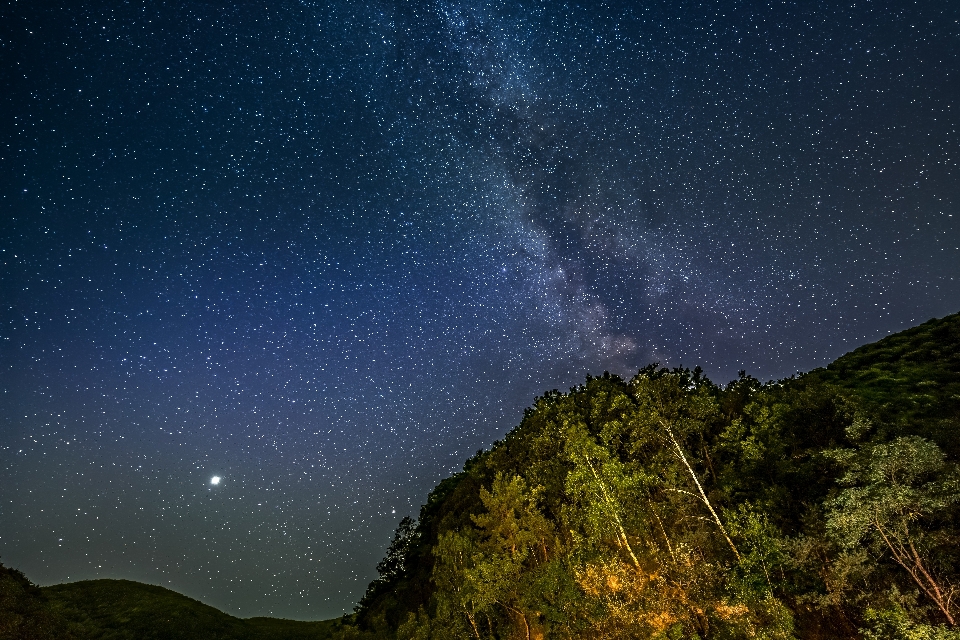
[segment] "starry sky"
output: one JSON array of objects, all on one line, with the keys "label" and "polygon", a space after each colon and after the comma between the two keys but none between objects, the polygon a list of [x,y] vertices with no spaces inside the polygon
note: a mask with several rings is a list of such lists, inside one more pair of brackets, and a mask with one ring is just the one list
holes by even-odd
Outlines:
[{"label": "starry sky", "polygon": [[416,514],[432,486],[516,425],[536,395],[609,371],[628,376],[646,363],[702,367],[713,380],[726,383],[742,369],[766,381],[811,369],[891,332],[960,310],[960,141],[960,3],[952,1],[573,2],[476,0],[209,2],[165,0],[53,3],[7,0],[0,12],[0,557],[41,584],[99,577],[127,578],[166,586],[235,614],[320,619],[348,612],[362,594],[401,517]]}]

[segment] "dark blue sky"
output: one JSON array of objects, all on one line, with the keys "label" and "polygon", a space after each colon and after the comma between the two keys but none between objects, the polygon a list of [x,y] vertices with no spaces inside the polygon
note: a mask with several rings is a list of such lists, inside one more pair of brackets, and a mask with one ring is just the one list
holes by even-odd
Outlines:
[{"label": "dark blue sky", "polygon": [[627,375],[649,362],[702,367],[719,383],[743,369],[764,380],[808,370],[890,332],[960,310],[960,197],[958,128],[960,7],[956,2],[294,2],[216,4],[129,0],[110,3],[5,2],[0,15],[0,558],[42,584],[95,577],[121,577],[162,584],[236,614],[322,619],[349,610],[361,595],[400,517],[416,513],[431,486],[515,425],[534,396],[608,370]]}]

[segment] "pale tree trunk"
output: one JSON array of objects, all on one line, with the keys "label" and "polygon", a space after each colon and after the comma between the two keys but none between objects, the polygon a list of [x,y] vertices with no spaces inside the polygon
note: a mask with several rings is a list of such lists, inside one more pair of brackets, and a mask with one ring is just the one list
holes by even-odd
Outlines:
[{"label": "pale tree trunk", "polygon": [[526,618],[525,614],[521,611],[508,605],[501,603],[504,607],[517,615],[523,623],[525,631],[526,636],[526,640],[530,640],[530,628]]},{"label": "pale tree trunk", "polygon": [[467,617],[470,624],[477,640],[481,639],[476,623],[473,616],[470,612],[466,612]]},{"label": "pale tree trunk", "polygon": [[614,520],[617,527],[622,546],[627,550],[636,569],[640,569],[640,564],[630,544],[620,518],[617,512],[617,506],[609,495],[603,482],[600,478],[589,458],[586,454],[584,457],[601,490],[604,500],[610,508]]},{"label": "pale tree trunk", "polygon": [[888,534],[878,521],[874,521],[874,525],[877,530],[890,550],[896,562],[902,566],[927,596],[935,602],[951,626],[956,626],[956,621],[951,611],[954,592],[952,587],[942,586],[928,570],[913,543],[908,536],[906,544]]},{"label": "pale tree trunk", "polygon": [[649,504],[651,512],[653,513],[657,520],[668,549],[668,551],[672,559],[676,560],[676,555],[675,557],[674,551],[664,526],[662,520],[656,510],[656,509],[651,501]]},{"label": "pale tree trunk", "polygon": [[666,421],[659,419],[661,425],[669,436],[675,454],[683,463],[690,475],[700,495],[699,496],[710,512],[715,522],[734,553],[738,561],[742,561],[742,558],[736,546],[728,534],[718,515],[714,509],[703,488],[699,480],[697,475],[690,464],[680,445]]}]

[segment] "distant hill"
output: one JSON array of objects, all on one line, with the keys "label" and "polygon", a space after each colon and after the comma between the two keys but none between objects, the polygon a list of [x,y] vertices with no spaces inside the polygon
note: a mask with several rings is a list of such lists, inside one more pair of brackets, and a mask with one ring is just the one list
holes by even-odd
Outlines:
[{"label": "distant hill", "polygon": [[166,640],[175,638],[185,640],[202,640],[208,638],[238,640],[250,638],[250,630],[245,622],[202,603],[165,588],[126,580],[101,579],[82,581],[45,587],[41,590],[51,603],[54,611],[72,623],[101,637],[136,640]]},{"label": "distant hill", "polygon": [[165,588],[126,580],[89,580],[38,588],[19,572],[0,565],[0,640],[328,640],[342,625],[339,620],[308,622],[261,617],[246,619],[236,618],[195,600]]}]

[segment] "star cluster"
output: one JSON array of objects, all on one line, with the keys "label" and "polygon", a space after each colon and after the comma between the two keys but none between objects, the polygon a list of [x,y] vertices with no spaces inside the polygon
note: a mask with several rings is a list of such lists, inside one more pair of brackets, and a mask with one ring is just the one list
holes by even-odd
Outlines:
[{"label": "star cluster", "polygon": [[762,379],[785,377],[826,363],[856,346],[927,319],[956,312],[960,295],[960,181],[957,177],[960,7],[951,2],[312,2],[212,4],[133,1],[59,7],[13,0],[0,9],[0,208],[0,557],[41,583],[118,576],[168,586],[235,614],[324,619],[349,611],[362,593],[400,517],[415,514],[432,486],[516,424],[535,395],[607,370],[626,375],[649,362],[702,367],[720,383],[744,369]]}]

